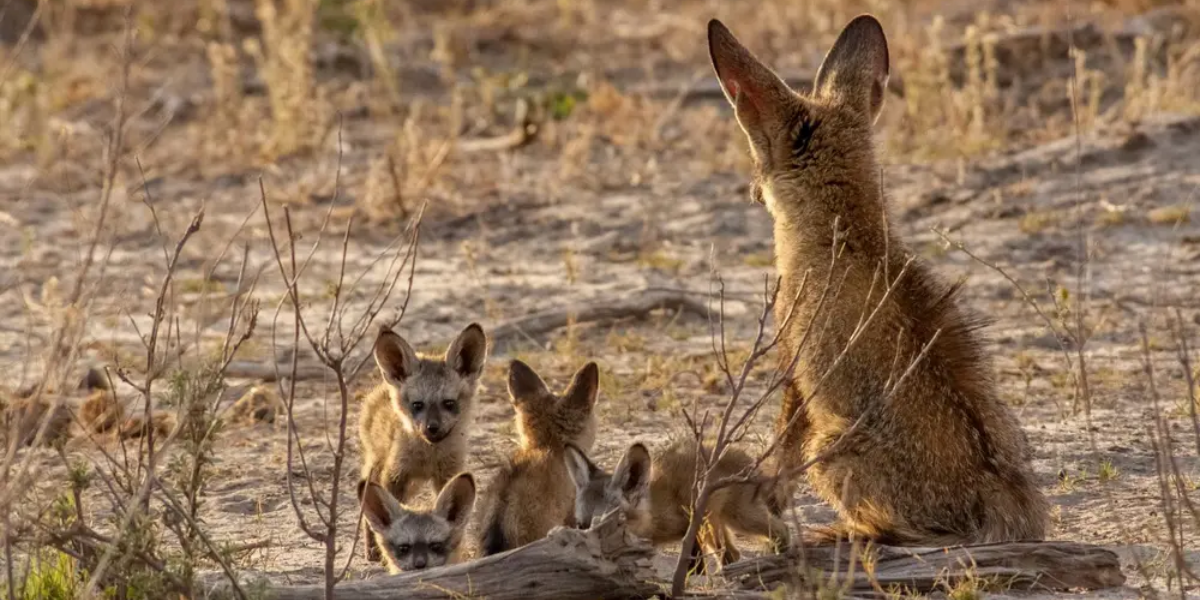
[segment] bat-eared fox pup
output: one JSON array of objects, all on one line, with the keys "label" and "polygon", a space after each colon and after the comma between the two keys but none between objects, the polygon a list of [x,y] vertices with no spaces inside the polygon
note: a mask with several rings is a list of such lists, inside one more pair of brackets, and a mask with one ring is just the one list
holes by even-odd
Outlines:
[{"label": "bat-eared fox pup", "polygon": [[[658,545],[680,541],[686,534],[697,465],[696,443],[691,440],[681,439],[673,442],[652,460],[647,448],[641,443],[632,444],[611,474],[591,462],[582,449],[569,445],[565,460],[576,488],[575,505],[575,521],[579,527],[586,529],[612,510],[620,510],[624,513],[629,531]],[[750,482],[731,485],[712,493],[706,513],[706,524],[699,537],[699,551],[714,556],[722,566],[738,560],[741,556],[733,542],[731,531],[768,538],[774,552],[781,552],[789,546],[790,536],[786,523],[769,509],[768,499],[775,481],[766,483]],[[717,479],[749,473],[753,467],[753,460],[743,452],[730,448],[721,459],[712,475]],[[692,557],[693,568],[704,569],[702,558],[698,554]]]},{"label": "bat-eared fox pup", "polygon": [[440,492],[432,510],[421,511],[404,506],[383,487],[368,481],[359,481],[358,493],[364,516],[369,529],[367,533],[379,547],[391,573],[439,567],[459,560],[463,536],[475,501],[476,489],[472,474],[462,473],[450,480]]},{"label": "bat-eared fox pup", "polygon": [[[829,454],[806,472],[817,494],[839,511],[839,523],[828,531],[805,533],[819,543],[851,535],[890,544],[942,545],[1042,539],[1049,508],[1031,473],[1028,444],[1014,416],[997,396],[992,368],[977,334],[983,322],[961,305],[957,286],[947,285],[909,251],[890,224],[871,130],[882,109],[889,73],[889,51],[883,27],[872,15],[862,15],[849,22],[827,53],[808,94],[793,91],[715,19],[708,26],[709,49],[716,76],[749,143],[754,166],[751,198],[765,205],[774,222],[774,257],[781,284],[776,323],[785,323],[779,355],[800,365],[787,385],[775,432],[782,437],[779,473],[820,455]],[[822,286],[800,284],[837,276],[838,300],[822,303]],[[861,419],[861,426],[831,453],[825,452]],[[878,316],[860,332],[855,327],[871,312]]]},{"label": "bat-eared fox pup", "polygon": [[489,487],[479,543],[482,555],[488,556],[527,544],[543,537],[555,526],[573,526],[574,486],[563,459],[567,443],[590,448],[595,439],[595,418],[593,411],[599,389],[599,373],[596,363],[589,363],[578,370],[571,383],[561,396],[556,396],[533,370],[520,360],[513,360],[509,367],[508,391],[515,410],[521,445],[499,471]]},{"label": "bat-eared fox pup", "polygon": [[[360,444],[363,457],[361,480],[381,486],[401,503],[407,502],[417,491],[418,484],[428,481],[438,490],[463,469],[476,395],[487,354],[487,339],[480,325],[470,324],[454,339],[442,357],[419,355],[402,337],[389,330],[380,330],[374,346],[374,356],[384,381],[365,398],[360,421]],[[375,537],[367,534],[364,546],[369,561],[379,560],[379,550],[374,543]]]}]

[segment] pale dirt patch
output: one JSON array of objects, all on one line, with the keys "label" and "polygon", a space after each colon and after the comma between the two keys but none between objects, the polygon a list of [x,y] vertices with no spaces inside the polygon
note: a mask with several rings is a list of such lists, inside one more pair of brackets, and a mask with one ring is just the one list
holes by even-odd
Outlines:
[{"label": "pale dirt patch", "polygon": [[[1093,594],[1098,598],[1135,598],[1148,573],[1160,588],[1167,565],[1154,453],[1150,443],[1151,403],[1142,366],[1138,322],[1149,322],[1157,383],[1177,441],[1179,469],[1200,482],[1200,460],[1185,409],[1182,374],[1163,320],[1163,307],[1177,307],[1193,332],[1200,330],[1200,216],[1167,220],[1200,199],[1200,119],[1158,111],[1134,129],[1115,126],[1082,136],[1079,161],[1073,136],[977,160],[908,164],[904,156],[883,153],[883,182],[891,197],[894,227],[944,278],[968,277],[964,302],[995,320],[988,332],[1002,394],[1018,414],[1034,448],[1036,477],[1054,504],[1052,538],[1108,545],[1120,551],[1130,580],[1126,588]],[[440,347],[470,320],[490,328],[507,318],[654,287],[709,292],[716,269],[728,288],[728,333],[740,348],[750,343],[764,278],[770,277],[771,223],[764,209],[749,202],[743,143],[723,105],[702,103],[680,109],[655,145],[640,128],[631,146],[617,148],[615,124],[590,114],[600,133],[584,156],[564,160],[560,143],[579,134],[571,120],[552,125],[546,140],[510,153],[453,158],[443,167],[448,174],[431,188],[411,303],[399,330],[420,348]],[[637,439],[657,447],[683,426],[675,411],[681,402],[717,405],[726,390],[713,380],[709,323],[693,315],[657,315],[648,319],[589,326],[521,342],[490,359],[467,466],[487,485],[501,457],[515,446],[503,375],[506,359],[519,355],[557,387],[584,361],[595,358],[602,366],[601,427],[593,459],[609,466]],[[0,286],[16,283],[0,304],[0,356],[13,389],[31,381],[65,279],[78,262],[97,190],[88,184],[64,191],[39,179],[29,161],[0,167]],[[285,488],[285,420],[273,424],[235,425],[223,433],[202,517],[214,539],[270,542],[250,560],[251,568],[281,582],[318,582],[323,549],[300,533]],[[232,292],[238,267],[227,259],[204,281],[215,256],[259,204],[258,170],[231,164],[220,177],[145,160],[157,173],[148,182],[166,238],[175,238],[202,204],[208,220],[185,252],[177,277],[183,326],[216,343],[224,333],[220,309],[203,300],[205,292],[221,297]],[[129,319],[145,325],[163,269],[161,244],[134,171],[126,171],[114,198],[112,257],[91,317],[84,362],[104,365],[142,351]],[[943,243],[931,228],[943,229],[983,259],[1004,266],[1051,311],[1047,288],[1075,287],[1079,229],[1092,241],[1086,298],[1095,331],[1088,347],[1093,399],[1090,422],[1072,407],[1072,388],[1058,343],[1007,280]],[[311,158],[283,160],[266,170],[264,178],[272,199],[292,204],[298,229],[312,236],[329,205],[338,150],[333,135]],[[366,195],[366,165],[383,152],[398,123],[358,116],[345,119],[339,205],[352,206]],[[253,214],[230,254],[247,245],[251,269],[263,269],[256,293],[268,318],[241,358],[266,362],[270,355],[269,317],[284,293],[269,252],[261,213]],[[309,381],[300,387],[296,412],[315,478],[326,483],[333,460],[321,429],[335,396],[332,387]],[[399,221],[358,227],[352,240],[347,272],[361,272],[404,228]],[[703,68],[698,34],[664,25],[664,50],[679,53],[660,67],[686,81],[687,68]],[[329,233],[305,280],[314,311],[328,304],[320,291],[336,278],[338,236]],[[827,522],[833,512],[808,493],[794,499],[800,522]],[[352,493],[358,470],[355,406],[343,490]],[[50,482],[64,470],[48,452],[36,460]],[[183,134],[168,128],[160,145],[186,151]],[[614,48],[613,64],[634,64],[630,48]],[[290,313],[283,311],[278,338],[290,344]],[[356,559],[353,577],[382,573]],[[777,403],[755,425],[765,437]],[[341,231],[347,211],[337,211],[331,231]],[[356,385],[364,391],[378,379],[373,372]],[[808,53],[784,60],[810,66]],[[355,528],[345,527],[340,538],[349,546]],[[666,101],[648,105],[654,115],[666,109]],[[151,153],[162,163],[171,153],[161,148]],[[718,148],[692,147],[706,137]],[[445,89],[421,91],[444,100]],[[611,67],[613,81],[630,72]],[[1101,482],[1101,462],[1112,466]],[[255,382],[232,378],[231,387]]]}]

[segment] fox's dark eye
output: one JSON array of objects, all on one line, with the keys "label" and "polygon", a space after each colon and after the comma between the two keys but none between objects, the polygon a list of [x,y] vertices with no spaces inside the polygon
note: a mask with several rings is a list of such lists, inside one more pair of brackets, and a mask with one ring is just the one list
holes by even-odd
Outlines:
[{"label": "fox's dark eye", "polygon": [[458,402],[454,399],[445,399],[442,403],[445,410],[453,412],[457,410]]},{"label": "fox's dark eye", "polygon": [[406,544],[395,545],[394,549],[397,556],[404,556],[408,554],[411,550],[411,545]]},{"label": "fox's dark eye", "polygon": [[441,543],[432,543],[429,547],[431,552],[435,554],[439,554],[440,555],[445,553],[445,546]]},{"label": "fox's dark eye", "polygon": [[424,402],[417,401],[411,403],[410,406],[411,409],[414,413],[419,412],[424,409],[425,405]]}]

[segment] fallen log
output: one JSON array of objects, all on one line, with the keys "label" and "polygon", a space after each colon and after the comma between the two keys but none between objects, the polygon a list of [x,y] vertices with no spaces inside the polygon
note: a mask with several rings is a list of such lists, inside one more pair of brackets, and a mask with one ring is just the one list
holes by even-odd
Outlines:
[{"label": "fallen log", "polygon": [[[609,518],[588,531],[559,528],[537,542],[497,555],[461,564],[391,576],[345,582],[335,587],[335,598],[349,600],[422,600],[485,597],[492,600],[621,600],[650,597],[662,590],[655,580],[652,562],[655,552],[651,545],[627,532],[623,518]],[[265,597],[277,600],[316,600],[324,597],[323,586],[269,588]]]},{"label": "fallen log", "polygon": [[685,292],[662,290],[646,290],[636,294],[624,295],[540,312],[502,323],[490,333],[496,348],[519,339],[529,339],[564,327],[573,322],[577,324],[590,322],[607,321],[631,317],[643,317],[658,309],[664,309],[690,313],[707,318],[709,314],[709,308],[705,302]]},{"label": "fallen log", "polygon": [[[942,590],[962,580],[976,578],[1011,590],[1092,590],[1120,586],[1125,580],[1117,555],[1110,550],[1082,543],[1050,541],[1003,543],[945,548],[909,548],[880,546],[871,548],[866,560],[856,559],[855,569],[850,567],[845,546],[839,552],[833,547],[806,548],[804,557],[807,573],[818,573],[827,580],[830,573],[854,573],[849,591],[905,589],[920,593]],[[726,566],[723,576],[735,586],[742,589],[761,589],[785,583],[804,580],[798,554],[767,556],[747,560]]]},{"label": "fallen log", "polygon": [[[1003,89],[1019,83],[1025,89],[1049,80],[1075,76],[1075,57],[1080,53],[1086,53],[1088,69],[1106,71],[1123,69],[1135,56],[1137,38],[1149,40],[1157,38],[1170,42],[1192,34],[1188,27],[1194,27],[1187,8],[1176,6],[1165,6],[1137,16],[1114,28],[1106,28],[1095,22],[1080,22],[1057,28],[1035,26],[995,33],[987,33],[974,40],[958,42],[945,48],[951,80],[956,86],[966,85],[971,69],[969,55],[974,51],[981,51],[983,43],[989,46],[995,62],[994,76],[997,86]],[[1146,58],[1156,69],[1165,67],[1168,59],[1167,44],[1152,44]]]},{"label": "fallen log", "polygon": [[[1093,590],[1121,586],[1125,581],[1117,555],[1108,549],[1072,542],[1019,542],[945,548],[870,547],[866,554],[858,552],[851,568],[848,548],[819,547],[794,550],[787,554],[752,558],[726,566],[720,574],[727,586],[711,579],[702,590],[694,590],[679,599],[732,598],[743,600],[768,600],[776,597],[781,586],[834,584],[843,598],[870,598],[901,591],[920,593],[942,591],[970,578],[985,586],[1013,590]],[[624,517],[614,511],[590,531],[557,528],[542,540],[495,556],[424,571],[344,582],[335,588],[335,598],[347,600],[433,600],[486,597],[491,600],[619,600],[663,597],[667,575],[655,569],[656,548],[628,532]],[[278,600],[316,600],[324,597],[323,585],[266,587],[263,597]],[[205,597],[227,598],[228,587],[219,587]]]},{"label": "fallen log", "polygon": [[[571,323],[578,324],[609,321],[626,318],[640,318],[660,309],[689,313],[708,319],[709,311],[705,298],[693,292],[655,289],[647,289],[640,292],[605,298],[535,313],[500,323],[488,334],[496,351],[519,340],[532,340],[536,337],[567,326]],[[225,370],[226,377],[250,379],[267,382],[290,378],[292,374],[291,362],[274,364],[269,362],[232,361]],[[295,380],[300,381],[331,379],[332,371],[309,357],[298,362]],[[348,364],[359,364],[363,355],[353,355]],[[361,373],[354,373],[350,375],[352,382]]]},{"label": "fallen log", "polygon": [[[250,379],[266,382],[273,382],[279,379],[289,379],[292,374],[292,366],[290,362],[274,364],[269,362],[239,361],[231,361],[224,373],[226,377]],[[322,364],[311,360],[297,364],[296,381],[332,379],[332,372]]]},{"label": "fallen log", "polygon": [[528,101],[522,98],[517,101],[513,128],[507,133],[496,137],[464,139],[458,141],[456,148],[460,153],[494,152],[512,150],[527,145],[535,139],[541,126],[531,116]]},{"label": "fallen log", "polygon": [[[1032,78],[1041,83],[1044,77],[1058,76],[1045,73],[1046,69],[1074,69],[1073,48],[1077,51],[1093,52],[1124,47],[1131,51],[1134,36],[1122,31],[1105,32],[1097,24],[1085,22],[1062,28],[1054,29],[1036,26],[982,36],[977,39],[958,42],[945,48],[951,82],[957,86],[966,85],[970,67],[968,58],[971,52],[979,50],[985,42],[990,48],[995,60],[994,76],[997,86],[1003,89],[1022,81]],[[1104,47],[1111,41],[1111,48]]]}]

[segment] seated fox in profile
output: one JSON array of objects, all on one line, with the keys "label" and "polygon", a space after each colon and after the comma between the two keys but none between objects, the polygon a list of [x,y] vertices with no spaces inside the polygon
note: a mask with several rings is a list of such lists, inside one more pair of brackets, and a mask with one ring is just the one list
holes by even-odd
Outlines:
[{"label": "seated fox in profile", "polygon": [[521,361],[515,360],[509,365],[508,390],[515,410],[520,446],[500,469],[491,484],[483,512],[479,543],[482,556],[488,556],[525,545],[543,537],[555,526],[573,525],[574,487],[563,458],[568,442],[590,448],[595,438],[595,417],[593,409],[598,395],[599,373],[596,363],[588,363],[579,370],[562,396],[556,396],[533,370]]},{"label": "seated fox in profile", "polygon": [[432,510],[423,511],[404,506],[384,488],[372,482],[359,481],[358,494],[369,529],[367,533],[380,549],[391,573],[438,567],[461,560],[462,541],[476,495],[474,479],[470,473],[462,473],[450,480],[439,494]]},{"label": "seated fox in profile", "polygon": [[[578,527],[588,529],[595,520],[616,509],[624,511],[630,531],[656,545],[677,542],[684,538],[690,523],[690,510],[697,470],[697,447],[695,441],[682,439],[673,442],[652,459],[644,444],[636,443],[630,447],[613,472],[609,473],[592,463],[582,449],[570,444],[565,459],[575,485],[575,520]],[[781,552],[788,547],[790,538],[786,523],[770,510],[769,500],[775,481],[766,483],[750,482],[733,484],[716,491],[711,496],[706,514],[706,526],[698,540],[698,549],[707,555],[715,556],[721,566],[737,561],[740,557],[730,530],[770,539],[773,552]],[[718,462],[711,476],[717,480],[749,472],[753,465],[753,458],[731,447]],[[698,553],[692,557],[693,568],[704,568],[702,557]]]},{"label": "seated fox in profile", "polygon": [[[881,110],[889,71],[889,52],[882,25],[867,14],[850,21],[826,55],[809,94],[795,93],[715,19],[708,26],[709,49],[715,73],[748,139],[755,168],[751,197],[764,205],[773,218],[775,267],[782,281],[775,323],[783,328],[780,356],[787,365],[798,356],[776,425],[784,453],[776,458],[781,472],[828,452],[859,421],[859,427],[806,473],[816,492],[839,511],[841,521],[833,529],[814,536],[819,540],[855,534],[884,543],[934,545],[1040,539],[1044,536],[1048,507],[1031,474],[1029,447],[1015,418],[997,396],[992,371],[977,335],[981,322],[960,305],[957,286],[946,285],[906,247],[889,224],[871,130]],[[823,300],[825,280],[834,281],[830,298]],[[874,311],[876,316],[860,332],[854,330]]]},{"label": "seated fox in profile", "polygon": [[[477,391],[487,356],[487,339],[480,325],[472,324],[463,330],[440,358],[420,355],[401,337],[388,329],[379,333],[374,346],[374,356],[384,381],[365,398],[360,420],[360,445],[363,456],[361,480],[382,486],[401,503],[406,503],[417,490],[417,484],[429,481],[437,491],[443,489],[451,478],[463,470]],[[369,561],[378,561],[380,556],[374,537],[366,530],[364,547]]]}]

